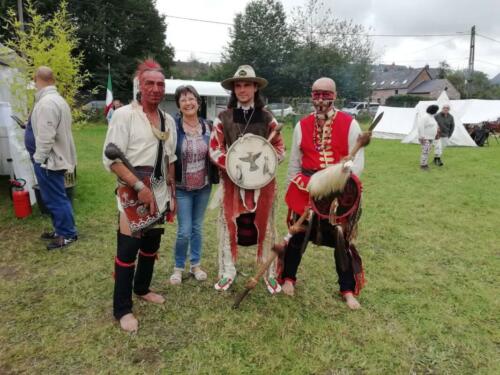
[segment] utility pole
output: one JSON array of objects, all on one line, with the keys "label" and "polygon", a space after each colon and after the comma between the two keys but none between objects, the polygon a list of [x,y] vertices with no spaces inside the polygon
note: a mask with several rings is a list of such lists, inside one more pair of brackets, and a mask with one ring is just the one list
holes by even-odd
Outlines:
[{"label": "utility pole", "polygon": [[22,0],[17,0],[18,10],[18,16],[20,24],[20,27],[21,31],[24,31],[24,22],[23,11],[23,7]]},{"label": "utility pole", "polygon": [[470,82],[471,82],[474,71],[474,65],[475,43],[475,35],[476,33],[475,24],[471,29],[470,51],[469,58],[468,72],[468,76],[466,81],[467,91],[466,89],[467,95],[469,98],[470,96]]}]

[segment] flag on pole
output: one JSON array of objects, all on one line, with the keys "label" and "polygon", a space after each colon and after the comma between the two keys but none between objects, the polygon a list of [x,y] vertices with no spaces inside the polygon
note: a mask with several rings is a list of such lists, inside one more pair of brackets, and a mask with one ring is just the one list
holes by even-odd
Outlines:
[{"label": "flag on pole", "polygon": [[106,95],[105,108],[104,114],[107,116],[109,111],[112,109],[113,101],[112,84],[110,70],[110,66],[108,63],[108,78]]}]

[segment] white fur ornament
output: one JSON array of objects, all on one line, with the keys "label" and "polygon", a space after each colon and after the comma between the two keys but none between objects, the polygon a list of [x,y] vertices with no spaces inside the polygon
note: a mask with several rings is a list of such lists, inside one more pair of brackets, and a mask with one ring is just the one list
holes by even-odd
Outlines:
[{"label": "white fur ornament", "polygon": [[316,199],[320,199],[335,192],[342,192],[350,175],[350,171],[353,164],[349,159],[349,161],[332,165],[312,175],[307,187],[307,189],[312,198]]}]

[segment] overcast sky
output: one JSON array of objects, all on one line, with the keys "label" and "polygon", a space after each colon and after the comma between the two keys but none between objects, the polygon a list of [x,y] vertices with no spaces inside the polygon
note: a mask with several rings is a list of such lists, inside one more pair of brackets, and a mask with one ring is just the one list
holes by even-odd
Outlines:
[{"label": "overcast sky", "polygon": [[[475,69],[483,71],[492,77],[500,72],[500,0],[421,0],[417,1],[397,0],[323,0],[323,4],[330,7],[337,18],[350,19],[366,28],[372,34],[450,34],[450,36],[416,38],[372,37],[378,63],[393,63],[418,67],[423,66],[427,63],[431,66],[435,66],[444,59],[454,68],[466,68],[468,64],[470,36],[461,36],[456,32],[470,32],[471,26],[476,25],[476,33],[497,40],[495,41],[476,35]],[[192,56],[203,61],[220,61],[220,54],[229,41],[229,26],[225,25],[196,22],[167,17],[167,42],[175,47],[176,59],[187,60]],[[249,0],[157,0],[157,6],[161,14],[169,16],[187,17],[228,23],[232,23],[235,15],[243,11]],[[297,6],[303,6],[307,0],[281,0],[288,14]]]}]

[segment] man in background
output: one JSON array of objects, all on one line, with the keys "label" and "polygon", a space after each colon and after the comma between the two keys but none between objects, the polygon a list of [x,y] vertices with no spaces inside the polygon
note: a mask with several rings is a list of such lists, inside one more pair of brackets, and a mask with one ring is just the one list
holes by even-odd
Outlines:
[{"label": "man in background", "polygon": [[52,217],[53,231],[43,233],[41,238],[51,240],[46,249],[51,250],[64,247],[77,240],[77,233],[72,206],[65,189],[64,176],[66,171],[73,173],[76,165],[76,151],[71,130],[72,120],[70,107],[64,99],[57,91],[53,72],[49,67],[41,66],[36,71],[34,79],[37,91],[33,111],[31,115],[31,123],[35,141],[35,148],[33,156],[34,168],[42,199]]},{"label": "man in background", "polygon": [[439,127],[439,139],[435,139],[435,152],[434,163],[439,166],[443,166],[444,164],[441,159],[442,154],[447,145],[448,145],[449,139],[452,135],[455,127],[454,120],[453,116],[449,113],[450,109],[450,104],[444,104],[441,110],[435,117]]}]

